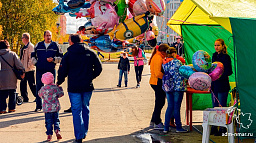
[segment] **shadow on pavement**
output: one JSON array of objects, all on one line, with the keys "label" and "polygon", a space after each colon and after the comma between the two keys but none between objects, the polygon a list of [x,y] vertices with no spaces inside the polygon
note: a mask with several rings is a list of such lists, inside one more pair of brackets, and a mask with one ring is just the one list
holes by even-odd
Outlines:
[{"label": "shadow on pavement", "polygon": [[105,92],[118,91],[130,89],[134,89],[137,87],[116,87],[114,88],[98,88],[93,91],[94,92]]},{"label": "shadow on pavement", "polygon": [[[38,113],[38,116],[34,117],[30,117],[26,118],[16,119],[5,121],[1,121],[0,124],[0,128],[4,128],[9,126],[25,123],[32,122],[42,120],[46,119],[45,118],[44,114],[41,114],[44,112],[35,112],[33,113]],[[68,113],[59,113],[59,117],[62,118],[60,117],[72,116],[72,114]],[[23,116],[28,115],[26,111],[25,114],[19,113],[12,113],[14,116],[11,116],[13,117],[15,116],[16,117],[15,115],[18,114],[18,116]],[[5,115],[5,116],[9,116],[7,115],[9,114]]]}]

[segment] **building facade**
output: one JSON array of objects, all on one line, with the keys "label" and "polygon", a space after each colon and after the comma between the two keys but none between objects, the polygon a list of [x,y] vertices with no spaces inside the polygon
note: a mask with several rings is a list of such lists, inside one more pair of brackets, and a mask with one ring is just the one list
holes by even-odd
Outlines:
[{"label": "building facade", "polygon": [[176,35],[179,35],[172,30],[172,29],[167,26],[167,23],[169,20],[173,15],[176,11],[182,2],[184,0],[165,0],[166,8],[163,17],[156,17],[156,22],[158,26],[159,30],[159,34],[157,38],[158,43],[159,42],[172,44],[175,40]]}]

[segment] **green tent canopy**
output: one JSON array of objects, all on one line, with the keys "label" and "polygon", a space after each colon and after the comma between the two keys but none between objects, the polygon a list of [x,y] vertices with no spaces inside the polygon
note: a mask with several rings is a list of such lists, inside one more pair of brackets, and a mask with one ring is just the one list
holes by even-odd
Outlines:
[{"label": "green tent canopy", "polygon": [[[179,34],[183,36],[186,59],[186,63],[192,63],[192,54],[198,50],[206,50],[211,56],[215,50],[214,47],[214,43],[216,39],[220,38],[224,40],[228,48],[228,53],[232,59],[232,68],[234,74],[229,77],[230,82],[236,82],[237,87],[239,94],[241,111],[238,120],[237,120],[240,125],[240,133],[253,133],[253,136],[243,136],[240,138],[245,138],[256,137],[256,108],[253,107],[256,102],[256,81],[256,74],[255,76],[256,68],[254,62],[256,62],[256,39],[255,41],[256,33],[256,0],[230,0],[226,1],[214,0],[185,0],[179,8],[168,22],[167,25]],[[211,102],[211,95],[193,95],[193,106],[203,109],[208,107]]]}]

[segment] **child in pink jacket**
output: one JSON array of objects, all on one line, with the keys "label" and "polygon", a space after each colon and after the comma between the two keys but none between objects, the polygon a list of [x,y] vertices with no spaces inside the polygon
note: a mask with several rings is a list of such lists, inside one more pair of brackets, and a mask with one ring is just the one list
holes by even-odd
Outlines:
[{"label": "child in pink jacket", "polygon": [[45,121],[47,132],[46,130],[47,137],[47,141],[51,141],[53,133],[53,127],[54,125],[54,130],[56,134],[58,140],[62,139],[60,132],[60,128],[59,126],[60,122],[59,117],[60,104],[58,98],[62,97],[64,94],[63,89],[54,84],[54,77],[52,73],[48,72],[43,74],[41,79],[44,84],[44,86],[40,89],[38,93],[39,97],[43,99],[43,112],[45,112]]}]

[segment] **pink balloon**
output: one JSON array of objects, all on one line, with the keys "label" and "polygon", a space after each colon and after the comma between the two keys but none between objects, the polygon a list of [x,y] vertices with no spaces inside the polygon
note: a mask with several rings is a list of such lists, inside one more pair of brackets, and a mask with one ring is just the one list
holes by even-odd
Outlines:
[{"label": "pink balloon", "polygon": [[215,81],[220,78],[224,71],[224,65],[220,62],[214,62],[213,64],[212,62],[212,67],[215,67],[211,73],[208,75],[211,77],[212,81]]},{"label": "pink balloon", "polygon": [[144,0],[129,0],[128,4],[130,13],[134,16],[136,16],[146,13],[148,10],[146,5],[146,1]]},{"label": "pink balloon", "polygon": [[208,90],[206,89],[210,88],[211,84],[211,77],[207,74],[203,72],[196,72],[192,74],[189,78],[188,82],[191,88],[192,88],[196,90]]},{"label": "pink balloon", "polygon": [[97,29],[105,30],[106,29],[110,28],[114,28],[115,25],[118,25],[119,21],[119,18],[115,10],[114,6],[113,6],[107,2],[99,1],[95,1],[91,6],[90,10],[89,10],[91,18],[91,22],[93,26],[97,27]]},{"label": "pink balloon", "polygon": [[154,39],[155,39],[155,35],[153,31],[148,31],[146,34],[146,40],[148,41]]}]

